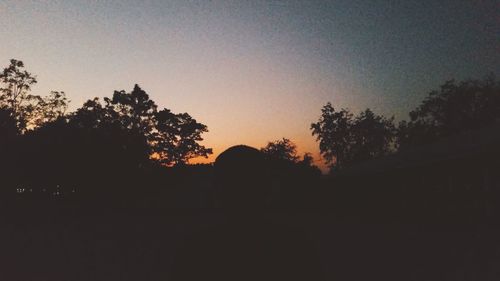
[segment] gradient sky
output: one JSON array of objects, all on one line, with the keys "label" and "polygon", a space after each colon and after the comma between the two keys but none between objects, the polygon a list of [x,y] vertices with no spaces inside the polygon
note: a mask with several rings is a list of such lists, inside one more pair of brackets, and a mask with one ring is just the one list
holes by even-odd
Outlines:
[{"label": "gradient sky", "polygon": [[36,94],[45,95],[51,90],[64,90],[72,101],[70,109],[76,109],[88,98],[111,96],[114,90],[131,90],[136,82],[161,106],[177,112],[187,112],[209,127],[210,132],[204,135],[206,145],[214,148],[215,156],[229,146],[242,143],[261,148],[268,141],[286,137],[298,144],[300,152],[310,151],[319,159],[318,146],[309,131],[310,124],[318,119],[321,107],[330,100],[336,108],[347,107],[356,112],[368,107],[383,115],[395,115],[398,120],[406,118],[408,112],[418,104],[427,93],[449,79],[481,78],[492,71],[498,75],[500,68],[500,4],[493,0],[461,1],[357,1],[353,0],[339,1],[186,1],[44,1],[2,0],[0,4],[0,66],[7,66],[10,58],[23,60],[28,70],[38,76],[39,84],[33,89]]}]

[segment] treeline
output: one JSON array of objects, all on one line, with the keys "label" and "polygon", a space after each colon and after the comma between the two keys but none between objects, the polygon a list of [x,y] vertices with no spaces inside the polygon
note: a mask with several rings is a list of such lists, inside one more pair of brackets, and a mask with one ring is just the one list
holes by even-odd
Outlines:
[{"label": "treeline", "polygon": [[481,80],[470,80],[459,82],[452,80],[445,82],[438,90],[430,92],[420,105],[409,114],[409,120],[404,120],[396,124],[393,117],[385,117],[367,109],[356,115],[347,109],[335,109],[330,102],[324,106],[319,120],[311,125],[312,136],[316,136],[321,154],[333,172],[351,167],[365,161],[385,156],[400,151],[410,150],[420,146],[432,143],[443,138],[491,126],[500,123],[500,82],[492,74]]},{"label": "treeline", "polygon": [[393,117],[388,118],[374,113],[368,109],[356,116],[346,109],[337,110],[329,103],[323,107],[320,119],[311,125],[312,134],[317,137],[322,154],[331,168],[331,175],[322,191],[319,205],[334,209],[340,216],[362,220],[433,223],[462,223],[495,222],[500,212],[500,179],[497,172],[500,162],[500,82],[491,75],[481,80],[469,80],[461,82],[448,81],[438,90],[430,93],[417,108],[410,112],[410,118],[396,124]]},{"label": "treeline", "polygon": [[183,166],[193,157],[207,157],[213,150],[200,144],[203,139],[202,134],[208,131],[207,126],[198,122],[187,113],[174,113],[167,109],[160,109],[137,84],[131,92],[115,91],[113,95],[102,100],[96,98],[89,100],[74,112],[67,113],[68,100],[63,92],[52,92],[46,98],[31,94],[31,87],[37,82],[36,77],[24,69],[23,61],[11,60],[11,64],[0,73],[0,149],[3,193],[24,193],[53,195],[57,197],[70,196],[75,192],[81,196],[98,197],[120,196],[120,194],[135,193],[124,197],[138,196],[137,188],[148,184],[143,180],[154,177],[152,173],[166,166]]},{"label": "treeline", "polygon": [[[173,205],[208,206],[211,199],[212,165],[189,165],[189,160],[198,157],[208,157],[213,150],[202,145],[203,134],[209,129],[187,113],[174,113],[167,109],[160,109],[137,84],[131,92],[115,91],[111,97],[90,99],[73,112],[67,112],[69,101],[63,91],[54,91],[43,97],[31,93],[31,87],[37,83],[36,77],[24,69],[23,61],[11,60],[9,65],[0,73],[0,163],[2,198],[8,201],[12,198],[44,198],[88,201],[114,202],[126,205],[139,202],[169,202]],[[447,81],[439,90],[431,92],[415,110],[411,111],[409,120],[395,123],[394,117],[385,117],[367,109],[356,115],[346,108],[336,109],[328,102],[321,110],[321,117],[309,128],[317,139],[322,157],[333,173],[350,168],[360,163],[431,143],[441,138],[500,123],[500,83],[491,75],[481,80]],[[279,193],[274,200],[278,206],[314,205],[320,184],[321,174],[310,153],[298,155],[296,146],[291,140],[285,138],[267,143],[261,150],[269,159],[273,181]]]},{"label": "treeline", "polygon": [[[199,122],[187,113],[174,113],[167,109],[160,109],[139,86],[135,85],[131,92],[115,91],[111,97],[90,99],[73,112],[67,112],[69,101],[63,91],[55,91],[44,97],[32,94],[31,89],[37,82],[36,77],[25,69],[23,62],[14,59],[0,74],[0,162],[2,199],[8,201],[13,198],[32,199],[61,199],[78,201],[126,206],[139,203],[147,205],[154,201],[161,205],[168,201],[173,206],[183,205],[208,206],[211,196],[204,186],[211,185],[211,165],[189,165],[189,160],[198,157],[208,157],[213,150],[201,144],[203,133],[208,132],[207,126]],[[263,150],[272,162],[275,177],[282,179],[281,184],[289,186],[288,190],[293,191],[295,186],[320,176],[319,169],[314,166],[310,154],[304,155],[303,159],[299,159],[295,145],[287,139],[269,143]],[[199,197],[204,197],[205,202],[200,202]]]}]

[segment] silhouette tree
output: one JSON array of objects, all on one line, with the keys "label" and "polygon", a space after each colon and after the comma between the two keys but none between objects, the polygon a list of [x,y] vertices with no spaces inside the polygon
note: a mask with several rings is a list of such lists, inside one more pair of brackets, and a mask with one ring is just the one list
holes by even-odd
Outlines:
[{"label": "silhouette tree", "polygon": [[286,138],[282,138],[281,140],[277,140],[272,142],[268,142],[266,146],[259,150],[265,155],[266,155],[268,159],[277,161],[290,163],[297,164],[295,168],[299,168],[313,171],[312,173],[320,172],[318,168],[314,164],[314,159],[311,153],[307,152],[303,155],[301,159],[297,152],[297,145],[290,140]]},{"label": "silhouette tree", "polygon": [[347,109],[335,110],[331,103],[327,103],[322,109],[322,114],[317,123],[311,124],[312,135],[316,135],[320,145],[320,152],[330,166],[335,169],[341,169],[354,163],[382,156],[391,152],[391,145],[393,141],[395,130],[393,123],[393,117],[387,118],[375,114],[368,108],[355,117]]},{"label": "silhouette tree", "polygon": [[352,124],[352,114],[346,109],[342,109],[337,112],[331,104],[332,103],[327,103],[322,109],[322,114],[317,123],[311,124],[312,136],[316,135],[319,142],[320,152],[325,159],[327,164],[331,165],[335,164],[339,168],[343,166],[349,154],[351,138],[350,132]]},{"label": "silhouette tree", "polygon": [[352,127],[352,131],[353,139],[351,151],[350,162],[360,162],[386,155],[392,152],[392,147],[396,129],[394,125],[394,117],[388,118],[374,114],[370,109],[366,109],[365,111],[361,112],[359,116],[355,117]]},{"label": "silhouette tree", "polygon": [[33,110],[31,102],[35,97],[29,94],[32,85],[37,83],[36,77],[24,69],[24,62],[15,59],[11,59],[8,67],[4,68],[0,75],[0,81],[3,85],[0,89],[1,94],[0,98],[0,102],[4,107],[7,106],[12,110],[18,122],[18,126],[24,129],[26,125],[26,115],[29,115]]},{"label": "silhouette tree", "polygon": [[261,151],[270,158],[272,159],[289,161],[294,163],[298,161],[299,157],[297,154],[297,147],[293,142],[286,138],[281,138],[283,139],[272,142],[269,142],[265,147],[261,148]]},{"label": "silhouette tree", "polygon": [[500,122],[500,82],[492,75],[490,75],[482,80],[469,80],[458,83],[453,80],[445,82],[441,87],[439,91],[432,91],[416,109],[410,112],[410,120],[400,122],[398,130],[398,144],[399,148],[404,148],[412,146],[431,142],[439,138],[491,125],[491,124]]},{"label": "silhouette tree", "polygon": [[123,128],[135,131],[150,139],[155,124],[154,119],[155,114],[157,111],[157,107],[154,101],[150,100],[148,94],[136,84],[131,92],[127,93],[124,91],[115,91],[112,98],[113,99],[105,98],[106,106],[110,113],[114,114],[114,118],[120,121]]},{"label": "silhouette tree", "polygon": [[47,97],[42,98],[35,96],[37,103],[34,109],[34,114],[32,122],[34,126],[40,126],[45,123],[55,121],[60,118],[64,116],[68,107],[69,100],[66,97],[65,93],[62,91],[52,91]]},{"label": "silhouette tree", "polygon": [[98,97],[85,102],[82,107],[78,109],[70,115],[70,123],[78,128],[93,129],[99,128],[104,126],[108,126],[116,122],[121,126],[121,123],[114,119],[117,115],[111,111],[107,107],[102,105]]},{"label": "silhouette tree", "polygon": [[12,194],[12,184],[29,187],[40,194],[60,196],[69,192],[78,191],[82,198],[101,199],[105,202],[130,202],[137,199],[147,188],[137,189],[149,181],[153,173],[161,173],[159,164],[176,165],[187,163],[189,159],[200,156],[207,157],[213,151],[198,143],[204,139],[200,135],[208,131],[207,126],[198,122],[187,113],[175,114],[167,109],[157,111],[157,106],[139,86],[135,85],[131,92],[115,91],[112,98],[105,97],[102,101],[96,98],[87,101],[73,113],[65,114],[69,103],[64,92],[53,91],[46,98],[30,94],[31,86],[37,82],[35,77],[24,69],[24,64],[17,60],[11,60],[11,65],[0,74],[0,165],[4,186],[8,186]]},{"label": "silhouette tree", "polygon": [[272,188],[273,192],[271,198],[272,205],[283,207],[304,207],[308,203],[314,188],[322,172],[314,164],[314,159],[310,153],[304,153],[302,160],[297,153],[297,147],[293,142],[283,137],[281,140],[270,142],[264,147],[259,149],[268,161],[270,179],[273,183]]},{"label": "silhouette tree", "polygon": [[199,123],[187,113],[175,114],[166,108],[156,113],[156,135],[153,149],[156,153],[160,162],[167,165],[179,165],[186,164],[189,159],[196,157],[207,157],[212,153],[212,149],[199,144],[203,139],[200,134],[208,131],[207,126]]},{"label": "silhouette tree", "polygon": [[321,175],[321,171],[320,170],[314,163],[314,159],[311,153],[307,152],[303,155],[302,159],[297,162],[298,165],[301,169],[309,174],[308,176],[304,176],[304,178],[317,177]]},{"label": "silhouette tree", "polygon": [[199,144],[203,139],[201,134],[208,131],[207,126],[199,123],[187,113],[175,114],[167,109],[157,111],[157,106],[139,86],[135,85],[131,93],[123,91],[115,91],[112,99],[104,97],[104,105],[96,98],[88,101],[79,109],[73,115],[70,122],[75,123],[81,128],[98,128],[118,126],[136,136],[141,136],[148,144],[148,154],[154,159],[165,165],[177,165],[187,163],[189,159],[196,157],[207,157],[212,153],[211,149]]},{"label": "silhouette tree", "polygon": [[[21,164],[25,178],[32,187],[40,193],[52,191],[58,186],[65,188],[65,192],[72,192],[75,188],[80,196],[94,201],[100,200],[109,204],[117,200],[124,201],[138,196],[141,192],[139,188],[133,185],[134,178],[140,178],[144,166],[150,161],[148,144],[143,137],[126,130],[115,123],[104,124],[95,128],[88,128],[80,127],[78,122],[64,118],[60,118],[54,121],[46,123],[35,130],[28,131],[23,137],[23,148],[18,157],[25,160]],[[63,196],[64,190],[55,190],[58,197]]]},{"label": "silhouette tree", "polygon": [[312,154],[307,152],[303,155],[303,159],[299,162],[301,165],[308,166],[313,166],[314,164],[314,159],[312,155]]},{"label": "silhouette tree", "polygon": [[[150,163],[151,147],[148,137],[151,133],[152,129],[149,123],[154,122],[146,119],[145,114],[138,113],[134,115],[134,112],[141,112],[131,106],[133,98],[127,96],[122,92],[114,92],[115,105],[111,104],[111,99],[105,98],[105,104],[101,103],[99,99],[95,98],[86,102],[69,117],[69,125],[79,139],[73,139],[72,144],[80,146],[80,152],[73,158],[79,158],[77,166],[93,165],[95,174],[107,179],[109,186],[116,186],[118,181],[122,181],[137,173]],[[134,92],[145,95],[137,85]],[[118,193],[118,191],[109,190],[108,198],[113,193]],[[94,196],[98,191],[91,191],[89,196]],[[129,184],[123,181],[121,186]],[[94,164],[91,162],[99,162]]]},{"label": "silhouette tree", "polygon": [[31,87],[37,83],[36,77],[24,69],[24,62],[12,58],[9,66],[5,68],[0,74],[0,81],[3,85],[0,89],[0,106],[7,107],[11,109],[17,121],[17,125],[20,130],[24,131],[28,128],[33,128],[47,122],[53,121],[64,114],[67,108],[68,101],[64,92],[53,91],[46,97],[30,94]]}]

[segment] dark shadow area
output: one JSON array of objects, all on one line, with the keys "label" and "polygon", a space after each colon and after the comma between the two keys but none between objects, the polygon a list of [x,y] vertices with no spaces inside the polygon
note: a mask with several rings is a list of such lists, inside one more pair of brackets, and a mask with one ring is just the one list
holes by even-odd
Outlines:
[{"label": "dark shadow area", "polygon": [[185,238],[175,256],[172,276],[172,280],[197,280],[207,278],[219,280],[324,280],[318,253],[301,228],[288,225],[266,209],[269,205],[273,182],[272,167],[265,155],[256,149],[243,145],[230,148],[219,155],[214,164],[216,200],[221,216],[220,222]]}]

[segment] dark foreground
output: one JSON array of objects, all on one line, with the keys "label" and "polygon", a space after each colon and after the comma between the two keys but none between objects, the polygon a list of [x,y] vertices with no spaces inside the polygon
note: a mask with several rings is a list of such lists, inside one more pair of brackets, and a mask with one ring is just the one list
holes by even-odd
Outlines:
[{"label": "dark foreground", "polygon": [[[225,273],[224,278],[239,280],[289,280],[292,275],[297,280],[304,280],[303,274],[312,273],[306,280],[500,280],[500,227],[491,223],[403,223],[341,219],[328,210],[271,210],[263,212],[236,211],[226,212],[206,209],[190,210],[98,210],[88,211],[60,209],[56,210],[3,212],[1,225],[0,280],[20,281],[33,280],[41,281],[74,280],[213,280],[213,268],[217,267],[217,274]],[[253,260],[254,250],[263,241],[268,244],[261,250],[266,253],[268,248],[280,250],[273,253],[269,251],[264,260]],[[254,276],[266,272],[264,267],[255,268],[252,264],[237,265],[240,263],[265,263],[275,275]]]}]

